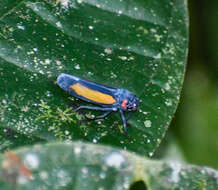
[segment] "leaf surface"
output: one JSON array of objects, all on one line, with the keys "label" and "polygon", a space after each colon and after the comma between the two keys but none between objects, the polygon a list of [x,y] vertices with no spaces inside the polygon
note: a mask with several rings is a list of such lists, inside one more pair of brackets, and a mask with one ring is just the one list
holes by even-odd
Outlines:
[{"label": "leaf surface", "polygon": [[[57,1],[20,1],[4,3],[7,8],[0,18],[0,76],[1,126],[4,130],[2,136],[9,130],[13,132],[13,142],[16,146],[26,144],[33,144],[37,141],[64,140],[78,139],[90,142],[110,145],[134,151],[141,154],[151,156],[161,141],[169,125],[178,103],[183,81],[187,54],[187,39],[188,33],[187,8],[186,1],[174,0],[166,0],[158,1],[148,0],[120,1],[114,0],[110,1],[80,0],[61,0]],[[66,73],[114,87],[127,89],[134,93],[141,100],[138,112],[134,114],[128,122],[128,133],[131,139],[127,139],[123,134],[122,122],[119,113],[110,115],[107,119],[96,122],[81,123],[77,121],[83,116],[76,114],[69,114],[69,105],[73,103],[73,107],[87,103],[76,100],[72,100],[68,94],[60,89],[56,83],[56,78],[61,73]],[[22,142],[18,140],[24,135],[28,139]],[[100,114],[96,112],[88,112],[88,115]],[[6,135],[6,141],[10,138]]]}]

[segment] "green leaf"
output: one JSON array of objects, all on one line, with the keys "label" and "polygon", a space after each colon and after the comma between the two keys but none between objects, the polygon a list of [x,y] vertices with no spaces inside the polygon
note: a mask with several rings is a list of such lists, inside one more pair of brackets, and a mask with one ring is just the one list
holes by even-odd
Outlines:
[{"label": "green leaf", "polygon": [[[110,145],[134,151],[144,155],[152,155],[164,136],[177,106],[183,81],[187,51],[187,39],[188,33],[187,8],[186,1],[163,0],[159,1],[148,0],[120,1],[115,0],[109,1],[81,0],[37,1],[21,1],[14,3],[4,3],[7,11],[0,16],[0,102],[1,127],[5,130],[14,131],[13,142],[16,146],[25,144],[33,144],[37,141],[41,141],[81,139],[85,141]],[[122,122],[119,113],[115,113],[103,121],[81,123],[77,121],[83,117],[81,115],[67,112],[70,104],[78,105],[86,103],[76,100],[72,101],[69,95],[60,89],[56,83],[57,76],[63,72],[107,85],[120,88],[126,88],[138,96],[140,100],[140,108],[129,121],[128,133],[132,140],[127,139],[123,134]],[[88,115],[99,114],[95,112],[87,112]],[[7,135],[5,140],[9,140]],[[25,135],[25,140],[16,140],[23,139]]]},{"label": "green leaf", "polygon": [[50,189],[81,189],[79,190],[87,189],[92,190],[96,189],[113,190],[134,188],[134,183],[139,181],[143,182],[148,189],[160,190],[178,189],[213,190],[218,188],[217,179],[218,172],[210,168],[191,165],[185,165],[175,162],[169,162],[153,161],[138,156],[132,153],[104,146],[90,144],[78,142],[65,144],[63,143],[44,145],[39,145],[8,153],[0,157],[1,166],[0,171],[1,179],[0,184],[0,188],[7,190],[12,186],[18,190],[35,189],[41,189],[45,190]]}]

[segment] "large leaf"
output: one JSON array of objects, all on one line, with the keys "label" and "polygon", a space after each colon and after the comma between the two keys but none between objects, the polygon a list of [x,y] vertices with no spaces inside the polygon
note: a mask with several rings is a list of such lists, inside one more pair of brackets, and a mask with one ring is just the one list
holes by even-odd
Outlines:
[{"label": "large leaf", "polygon": [[[1,118],[2,136],[9,131],[10,135],[5,137],[3,148],[7,147],[8,138],[12,139],[12,146],[39,141],[43,139],[48,141],[56,139],[64,140],[81,139],[91,142],[108,144],[151,156],[163,137],[168,127],[177,105],[183,81],[187,51],[187,9],[186,1],[176,0],[168,0],[156,1],[150,0],[114,1],[77,0],[43,1],[8,1],[0,0],[6,10],[0,18],[0,80]],[[77,105],[86,103],[69,99],[69,95],[60,89],[55,82],[58,75],[63,72],[78,76],[110,86],[129,89],[140,98],[140,108],[129,121],[128,130],[130,140],[122,134],[122,124],[119,114],[113,114],[106,120],[88,123],[79,123],[80,115],[67,113],[70,102]]]},{"label": "large leaf", "polygon": [[209,168],[190,165],[185,165],[175,162],[167,162],[153,161],[140,157],[128,152],[104,146],[76,142],[72,144],[62,144],[38,145],[33,147],[20,149],[19,151],[6,153],[6,155],[1,155],[0,160],[1,167],[0,168],[0,188],[6,190],[13,188],[25,190],[28,189],[41,189],[45,190],[50,189],[69,189],[90,190],[103,189],[118,190],[129,189],[131,185],[132,189],[136,189],[134,183],[141,180],[147,188],[151,190],[187,189],[200,190],[205,189],[210,190],[214,190],[218,188],[217,179],[218,172]]}]

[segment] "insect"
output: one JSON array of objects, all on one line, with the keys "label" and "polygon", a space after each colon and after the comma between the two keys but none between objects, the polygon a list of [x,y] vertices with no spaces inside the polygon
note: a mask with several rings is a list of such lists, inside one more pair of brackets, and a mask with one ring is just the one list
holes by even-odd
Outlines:
[{"label": "insect", "polygon": [[[57,84],[64,90],[75,97],[88,102],[98,105],[99,106],[86,106],[82,105],[71,111],[75,112],[82,109],[96,110],[106,112],[101,115],[95,117],[90,120],[100,119],[104,118],[113,112],[119,111],[123,122],[124,132],[127,136],[127,121],[130,117],[134,111],[136,111],[139,104],[139,101],[137,97],[129,91],[125,89],[119,88],[114,88],[93,82],[74,76],[67,74],[62,73],[58,76],[57,80]],[[124,112],[130,112],[127,118],[125,117]]]}]

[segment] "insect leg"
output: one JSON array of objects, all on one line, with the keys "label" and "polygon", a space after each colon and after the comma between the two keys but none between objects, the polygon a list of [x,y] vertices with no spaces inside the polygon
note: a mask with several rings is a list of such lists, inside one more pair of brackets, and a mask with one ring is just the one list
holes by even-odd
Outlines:
[{"label": "insect leg", "polygon": [[132,111],[129,113],[128,114],[126,118],[126,121],[128,121],[132,115],[133,113],[133,111]]},{"label": "insect leg", "polygon": [[74,110],[71,111],[74,112],[81,110],[82,109],[96,110],[99,111],[117,111],[117,108],[107,108],[99,107],[85,106],[80,106]]},{"label": "insect leg", "polygon": [[127,123],[126,119],[124,115],[124,113],[120,108],[120,112],[123,123],[124,128],[124,132],[126,136],[128,136],[127,133]]},{"label": "insect leg", "polygon": [[99,116],[97,116],[93,118],[87,118],[87,120],[95,120],[104,118],[109,115],[112,111],[106,111],[105,113]]}]

